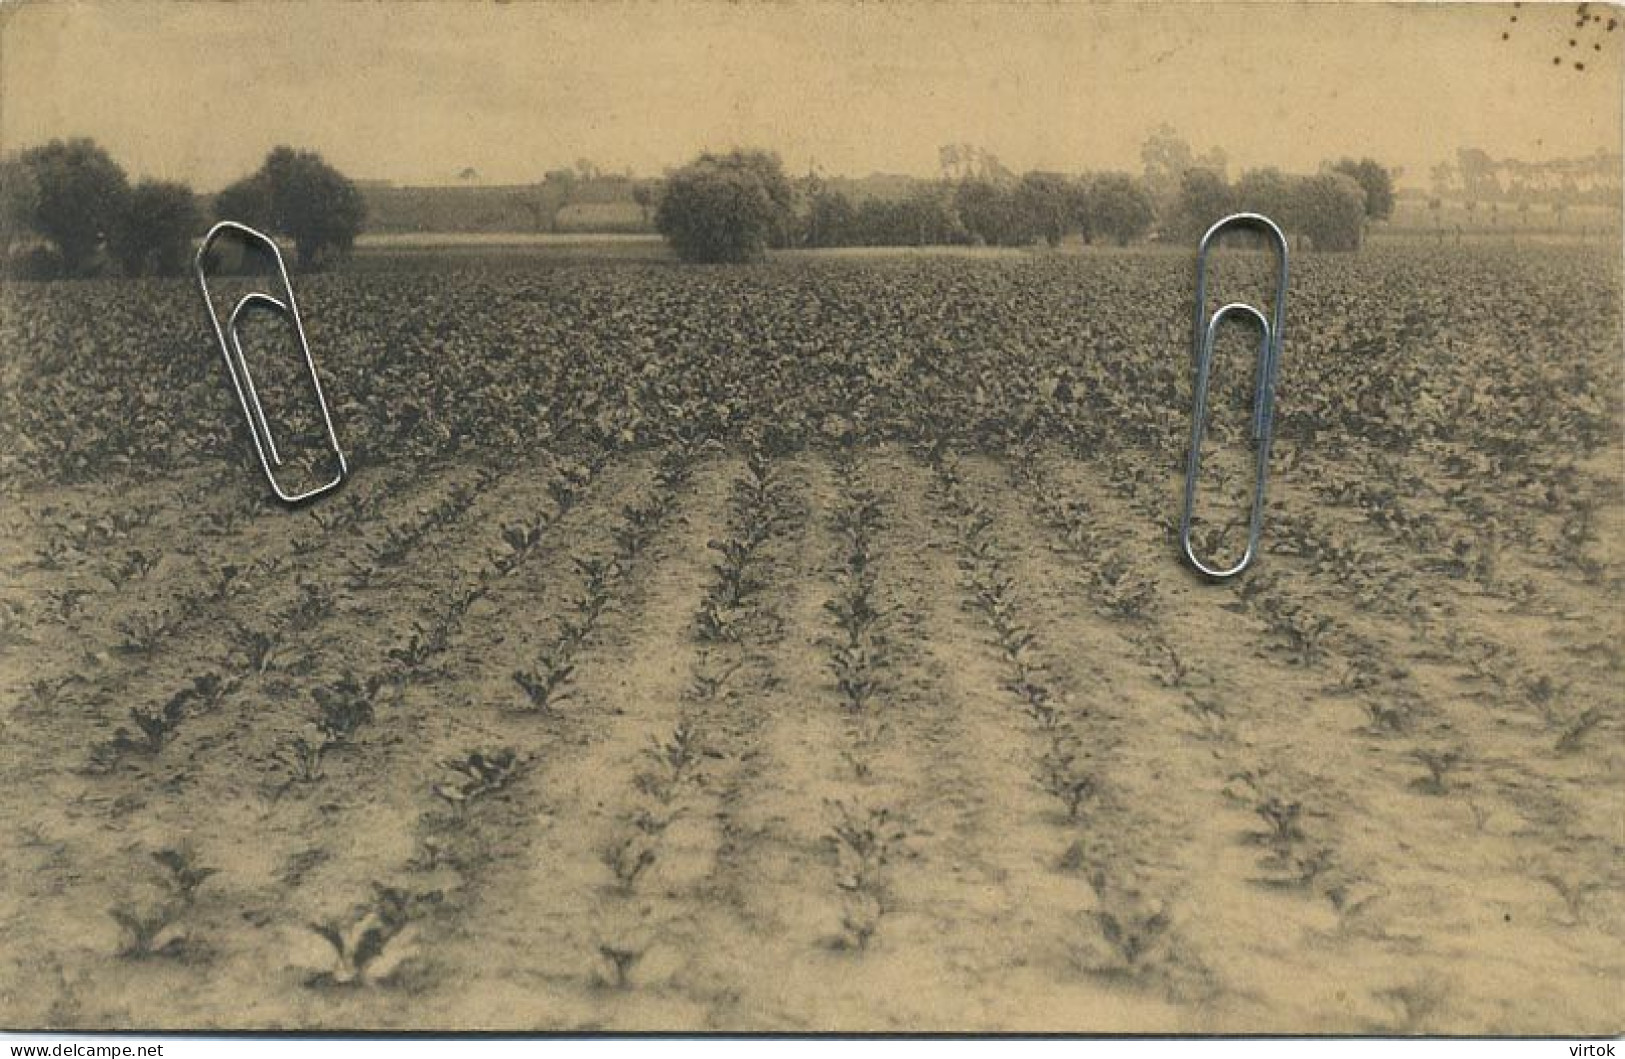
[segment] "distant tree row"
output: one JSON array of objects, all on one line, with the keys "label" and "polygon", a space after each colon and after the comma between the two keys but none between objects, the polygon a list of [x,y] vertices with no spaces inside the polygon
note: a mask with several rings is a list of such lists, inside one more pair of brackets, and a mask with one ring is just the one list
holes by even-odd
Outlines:
[{"label": "distant tree row", "polygon": [[[90,138],[51,141],[0,161],[0,265],[11,265],[14,247],[27,245],[18,265],[25,274],[42,278],[93,274],[109,265],[129,276],[179,274],[187,264],[194,240],[203,233],[204,212],[191,188],[178,182],[145,179],[132,185],[122,167]],[[315,154],[279,146],[269,154],[259,170],[222,191],[213,204],[216,218],[240,221],[293,239],[300,268],[316,267],[328,254],[348,252],[364,218],[364,203],[354,185]]]},{"label": "distant tree row", "polygon": [[1072,175],[1032,171],[1018,178],[965,177],[956,181],[923,182],[902,198],[870,198],[856,201],[813,176],[797,186],[787,178],[777,157],[763,152],[709,153],[670,175],[658,197],[655,224],[682,259],[735,263],[761,257],[768,248],[977,244],[999,246],[1057,245],[1068,237],[1126,245],[1154,233],[1164,239],[1193,240],[1224,215],[1239,211],[1262,212],[1319,250],[1358,250],[1368,221],[1388,218],[1393,208],[1392,174],[1374,160],[1341,160],[1310,176],[1287,175],[1272,169],[1249,171],[1232,185],[1223,174],[1222,157],[1169,174],[1179,161],[1163,144],[1145,178],[1119,173]]},{"label": "distant tree row", "polygon": [[1098,238],[1124,245],[1145,235],[1154,222],[1151,200],[1137,180],[1122,173],[1074,177],[1033,171],[1012,184],[974,177],[950,184],[925,185],[903,200],[868,199],[855,203],[843,193],[814,184],[808,191],[799,244],[814,247],[972,244],[1026,247],[1042,240],[1054,246],[1071,233],[1090,243]]},{"label": "distant tree row", "polygon": [[1303,237],[1317,250],[1350,251],[1359,249],[1369,221],[1388,219],[1395,204],[1390,173],[1379,164],[1369,159],[1360,161],[1346,160],[1324,166],[1321,172],[1308,176],[1289,175],[1273,168],[1247,171],[1233,184],[1208,169],[1190,169],[1184,174],[1166,227],[1170,235],[1192,240],[1226,214],[1243,211],[1266,214],[1286,231]]},{"label": "distant tree row", "polygon": [[214,201],[217,219],[233,220],[292,238],[299,269],[319,268],[328,255],[349,253],[366,217],[365,202],[356,186],[314,152],[298,151],[279,145],[269,153],[260,169],[223,189]]},{"label": "distant tree row", "polygon": [[1530,203],[1545,203],[1555,208],[1584,204],[1617,206],[1625,178],[1625,161],[1620,154],[1599,150],[1591,156],[1529,162],[1513,158],[1496,159],[1481,148],[1458,147],[1455,162],[1443,161],[1429,171],[1432,199],[1458,199],[1470,205],[1502,203],[1520,206]]},{"label": "distant tree row", "polygon": [[0,162],[0,249],[7,260],[18,241],[32,241],[25,266],[31,273],[81,275],[93,270],[101,253],[129,275],[150,271],[166,275],[181,270],[200,215],[191,189],[182,184],[148,179],[131,186],[122,168],[90,139],[54,140]]}]

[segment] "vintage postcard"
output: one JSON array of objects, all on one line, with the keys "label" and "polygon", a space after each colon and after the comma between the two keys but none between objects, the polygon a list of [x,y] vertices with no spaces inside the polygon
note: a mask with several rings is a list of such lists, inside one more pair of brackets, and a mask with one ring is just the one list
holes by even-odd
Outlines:
[{"label": "vintage postcard", "polygon": [[121,3],[14,2],[0,9],[0,1018],[6,1030],[1047,1032],[1136,1034],[1603,1035],[1625,1030],[1622,720],[1622,13],[1607,4],[748,2]]}]

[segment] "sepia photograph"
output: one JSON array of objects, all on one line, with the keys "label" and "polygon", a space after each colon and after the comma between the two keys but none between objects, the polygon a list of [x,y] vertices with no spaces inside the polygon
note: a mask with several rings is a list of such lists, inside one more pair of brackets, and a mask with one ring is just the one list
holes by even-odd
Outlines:
[{"label": "sepia photograph", "polygon": [[27,0],[0,5],[0,1030],[17,1033],[1010,1034],[1374,1037],[1613,1037],[1625,1031],[1625,239],[1625,12],[1603,3],[482,0]]}]

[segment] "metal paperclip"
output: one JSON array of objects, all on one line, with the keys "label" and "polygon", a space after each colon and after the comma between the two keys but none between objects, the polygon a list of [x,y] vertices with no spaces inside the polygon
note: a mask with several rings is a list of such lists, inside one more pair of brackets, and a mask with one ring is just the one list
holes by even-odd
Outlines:
[{"label": "metal paperclip", "polygon": [[[290,505],[313,499],[337,488],[348,475],[347,463],[337,440],[330,414],[305,334],[286,267],[276,242],[262,232],[237,222],[221,221],[212,227],[202,241],[195,259],[195,273],[231,382],[249,426],[260,465],[277,498]],[[258,307],[280,313],[291,320],[316,398],[331,449],[337,461],[337,474],[331,481],[304,492],[289,494],[278,482],[272,469],[283,464],[245,357],[239,331],[239,322],[245,311]],[[256,243],[267,249],[276,263],[286,301],[258,290],[246,294],[237,303],[223,328],[211,297],[204,263],[214,243],[225,233],[234,233],[248,243]]]},{"label": "metal paperclip", "polygon": [[[1275,377],[1280,357],[1288,274],[1288,247],[1283,233],[1273,221],[1257,213],[1237,213],[1217,221],[1202,238],[1198,248],[1194,345],[1195,376],[1193,417],[1179,538],[1186,559],[1201,573],[1218,581],[1243,573],[1256,557],[1262,529],[1269,450],[1272,438]],[[1247,315],[1257,321],[1261,332],[1252,426],[1256,466],[1246,551],[1236,564],[1223,570],[1209,566],[1196,556],[1191,540],[1191,525],[1200,466],[1215,338],[1220,324],[1229,315]],[[1207,287],[1206,260],[1211,243],[1225,228],[1247,226],[1262,229],[1272,239],[1279,256],[1276,291],[1270,319],[1253,306],[1238,302],[1228,303],[1205,319]]]}]

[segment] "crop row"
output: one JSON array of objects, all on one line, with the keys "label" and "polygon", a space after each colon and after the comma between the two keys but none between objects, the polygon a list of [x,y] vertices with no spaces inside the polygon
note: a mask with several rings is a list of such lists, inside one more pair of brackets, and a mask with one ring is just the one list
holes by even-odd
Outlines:
[{"label": "crop row", "polygon": [[[1307,830],[1311,797],[1304,792],[1304,779],[1285,761],[1261,757],[1236,737],[1232,705],[1236,700],[1230,676],[1205,657],[1176,643],[1165,630],[1178,627],[1136,620],[1139,610],[1127,612],[1104,605],[1097,612],[1113,621],[1139,651],[1141,662],[1155,683],[1179,695],[1180,707],[1226,765],[1229,780],[1223,792],[1266,825],[1262,832],[1251,833],[1249,840],[1263,845],[1254,882],[1276,890],[1320,892],[1341,913],[1354,914],[1349,902],[1365,872],[1351,866],[1330,837]],[[1115,551],[1092,530],[1087,501],[1077,498],[1065,499],[1035,451],[1018,449],[1008,465],[1011,484],[1074,559],[1086,566],[1097,584],[1108,567],[1115,581],[1146,581],[1148,595],[1154,590],[1135,557],[1126,548]],[[1320,626],[1321,620],[1306,615],[1273,630],[1285,645],[1298,644],[1285,660],[1302,657],[1310,642],[1300,642],[1305,630]],[[1252,571],[1242,585],[1256,584],[1260,571]]]},{"label": "crop row", "polygon": [[743,682],[761,683],[765,662],[757,650],[777,634],[778,618],[766,591],[771,562],[766,549],[789,528],[785,483],[770,456],[757,447],[747,452],[745,474],[733,482],[727,502],[726,535],[706,541],[713,558],[706,589],[690,625],[695,648],[670,726],[647,736],[632,777],[630,798],[621,808],[598,853],[612,880],[608,908],[594,946],[601,961],[597,981],[616,989],[628,989],[653,939],[683,917],[666,904],[682,896],[669,886],[659,895],[645,883],[651,870],[664,860],[685,857],[697,838],[675,839],[670,828],[680,817],[707,831],[726,827],[725,777],[750,751],[743,742],[753,730],[737,687]]},{"label": "crop row", "polygon": [[980,617],[991,634],[1005,675],[1001,686],[1027,717],[1038,744],[1032,775],[1040,789],[1059,804],[1065,824],[1082,832],[1061,859],[1063,867],[1083,873],[1097,901],[1089,914],[1104,945],[1103,955],[1090,958],[1096,972],[1142,979],[1164,973],[1171,962],[1184,959],[1167,901],[1110,855],[1103,855],[1098,833],[1116,826],[1103,760],[1110,749],[1101,731],[1090,723],[1090,708],[1071,705],[1065,692],[1053,686],[1038,630],[1024,618],[1016,579],[1008,572],[1003,555],[1005,547],[994,530],[995,516],[982,501],[972,496],[951,453],[938,446],[927,454],[942,505],[954,526],[965,606]]},{"label": "crop row", "polygon": [[[426,624],[418,623],[406,648],[394,648],[369,672],[348,671],[309,690],[315,708],[304,731],[277,744],[272,756],[284,773],[278,792],[317,785],[325,778],[324,763],[334,755],[358,753],[362,732],[398,699],[407,681],[426,677],[425,640],[443,650],[461,617],[500,578],[511,575],[519,565],[512,555],[499,553],[466,590],[450,592],[451,602]],[[377,884],[370,899],[341,917],[311,925],[332,949],[332,966],[310,976],[310,984],[352,984],[394,974],[409,946],[398,938],[421,913],[421,903],[432,898]],[[214,671],[197,677],[157,709],[136,708],[131,713],[138,735],[123,728],[92,757],[104,768],[130,749],[155,754],[185,718],[218,712],[231,694],[268,669],[276,650],[265,649],[260,662],[246,670],[248,676],[224,677]],[[110,910],[125,934],[120,954],[133,957],[161,955],[185,958],[203,955],[202,942],[183,923],[190,900],[178,901],[148,888]],[[471,801],[510,782],[520,762],[511,752],[474,752],[445,766],[452,779],[435,787],[446,801]],[[332,597],[323,591],[305,591],[290,613],[275,615],[270,627],[281,637],[318,629],[332,614]],[[421,513],[419,523],[444,529],[470,507],[481,490],[455,486],[447,499]],[[559,480],[571,483],[568,490],[554,494],[561,507],[541,523],[547,524],[571,505],[592,472],[567,465]],[[195,857],[189,846],[182,844],[153,855]],[[413,536],[413,547],[419,547],[429,536],[426,530]]]},{"label": "crop row", "polygon": [[[864,483],[857,455],[844,446],[835,453],[835,473],[841,497],[830,523],[838,550],[833,591],[822,607],[835,632],[827,641],[828,665],[841,706],[843,738],[841,753],[859,784],[867,785],[874,775],[874,754],[889,729],[886,703],[890,694],[891,645],[887,629],[890,609],[878,595],[879,559],[876,537],[885,519],[880,497]],[[867,950],[891,904],[887,870],[908,836],[893,807],[871,791],[827,803],[830,824],[824,842],[833,859],[840,909],[839,947],[855,951]]]}]

